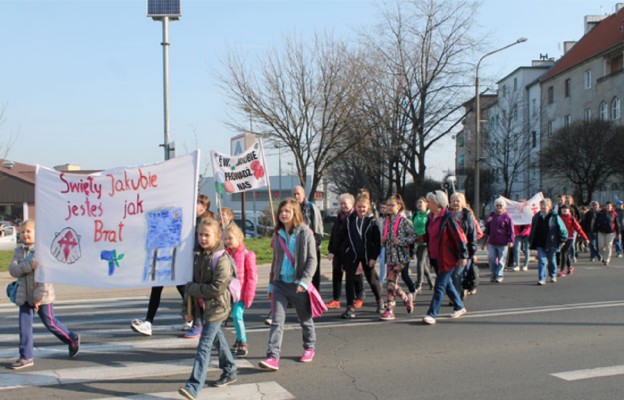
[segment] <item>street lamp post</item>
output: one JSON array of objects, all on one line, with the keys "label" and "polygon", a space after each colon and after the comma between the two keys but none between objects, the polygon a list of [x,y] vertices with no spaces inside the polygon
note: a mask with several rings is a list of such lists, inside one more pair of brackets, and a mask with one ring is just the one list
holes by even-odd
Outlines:
[{"label": "street lamp post", "polygon": [[473,206],[477,218],[481,218],[480,195],[480,165],[481,157],[480,152],[481,148],[480,137],[480,106],[479,83],[479,68],[482,61],[489,56],[513,46],[523,42],[527,41],[527,37],[521,37],[512,43],[483,55],[478,61],[476,68],[475,81],[475,158],[474,181],[474,202]]},{"label": "street lamp post", "polygon": [[164,136],[164,156],[165,160],[169,160],[173,152],[172,146],[170,142],[169,125],[169,105],[168,101],[169,81],[169,36],[168,25],[169,21],[175,21],[179,19],[181,15],[180,8],[180,0],[148,0],[148,9],[147,16],[156,21],[162,21],[162,40],[161,44],[163,48],[163,114]]}]

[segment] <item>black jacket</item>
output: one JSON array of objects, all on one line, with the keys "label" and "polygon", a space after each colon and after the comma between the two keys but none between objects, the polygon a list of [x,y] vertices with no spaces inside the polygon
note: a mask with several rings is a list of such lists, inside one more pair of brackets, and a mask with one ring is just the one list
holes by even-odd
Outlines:
[{"label": "black jacket", "polygon": [[[381,237],[378,225],[372,213],[363,218],[360,229],[358,229],[357,220],[357,215],[354,211],[347,219],[347,238],[344,256],[345,265],[349,263],[353,264],[362,259],[367,263],[371,260],[376,260],[380,254],[381,242]],[[364,255],[357,251],[358,245],[357,241],[363,240]]]}]

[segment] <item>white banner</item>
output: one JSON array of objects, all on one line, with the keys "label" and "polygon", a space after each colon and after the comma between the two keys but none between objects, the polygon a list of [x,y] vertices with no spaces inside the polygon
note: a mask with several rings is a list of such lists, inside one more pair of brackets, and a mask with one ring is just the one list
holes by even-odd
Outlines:
[{"label": "white banner", "polygon": [[198,151],[160,163],[139,167],[117,168],[90,175],[61,172],[37,166],[35,192],[36,206],[36,230],[35,257],[42,267],[37,270],[37,280],[41,282],[112,288],[131,288],[185,284],[192,279],[193,253],[199,155]]},{"label": "white banner", "polygon": [[529,199],[525,201],[521,202],[514,201],[501,196],[507,203],[507,211],[511,216],[515,225],[526,225],[531,224],[532,217],[539,211],[539,202],[544,198],[542,192],[539,192]]},{"label": "white banner", "polygon": [[222,195],[229,193],[237,193],[267,186],[266,166],[264,164],[264,157],[262,145],[259,141],[255,141],[253,145],[247,150],[239,155],[233,156],[211,151],[211,156],[216,192]]}]

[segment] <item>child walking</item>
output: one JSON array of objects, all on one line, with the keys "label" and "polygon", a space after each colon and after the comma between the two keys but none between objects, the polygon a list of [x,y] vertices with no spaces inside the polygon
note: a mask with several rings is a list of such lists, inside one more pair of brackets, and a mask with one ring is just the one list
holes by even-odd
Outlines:
[{"label": "child walking", "polygon": [[[184,387],[179,388],[178,392],[186,398],[191,400],[195,399],[205,382],[207,372],[210,364],[211,350],[214,343],[219,359],[219,367],[223,372],[218,380],[213,385],[217,387],[225,386],[237,381],[237,368],[233,357],[221,328],[222,322],[227,319],[231,309],[231,297],[228,286],[235,273],[235,267],[229,255],[225,253],[221,240],[221,228],[216,220],[209,218],[200,221],[197,230],[199,249],[195,252],[193,270],[193,280],[187,283],[185,289],[185,297],[187,301],[191,301],[199,308],[203,309],[204,323],[199,341],[191,375]],[[185,301],[183,314],[185,321],[192,321],[193,317],[189,312]]]},{"label": "child walking", "polygon": [[226,251],[231,255],[235,262],[237,271],[237,276],[241,283],[241,299],[233,304],[232,314],[236,335],[236,341],[233,347],[233,351],[237,357],[245,357],[248,353],[245,324],[243,318],[244,308],[250,308],[254,300],[257,283],[257,275],[256,256],[254,252],[246,249],[244,243],[244,237],[242,232],[236,224],[231,224],[224,229],[224,243],[226,247]]},{"label": "child walking", "polygon": [[314,325],[312,317],[310,300],[307,290],[310,285],[317,267],[316,244],[313,233],[309,227],[303,223],[303,217],[297,200],[293,198],[287,198],[280,203],[277,212],[277,222],[273,238],[273,256],[269,278],[269,295],[272,305],[272,321],[270,329],[267,353],[267,359],[259,363],[260,368],[277,371],[279,367],[283,330],[286,309],[289,302],[295,308],[302,331],[304,353],[300,358],[300,362],[310,362],[314,359],[316,338]]},{"label": "child walking", "polygon": [[355,317],[356,285],[356,279],[363,274],[370,285],[376,301],[378,313],[382,312],[384,305],[381,295],[381,288],[378,274],[374,267],[380,252],[380,232],[371,209],[370,198],[366,195],[359,195],[355,205],[355,213],[350,214],[347,219],[347,235],[345,255],[346,285],[347,308],[341,317],[345,319],[351,319]]},{"label": "child walking", "polygon": [[45,327],[64,343],[68,345],[69,357],[73,358],[78,354],[80,346],[80,336],[76,333],[67,329],[55,316],[53,303],[55,299],[53,284],[39,283],[35,281],[35,272],[39,266],[38,262],[34,259],[35,225],[34,220],[26,220],[22,226],[22,244],[17,247],[9,267],[9,271],[12,276],[18,279],[18,286],[15,303],[19,306],[19,359],[11,364],[11,368],[17,370],[33,366],[33,323],[34,311],[38,314]]},{"label": "child walking", "polygon": [[385,246],[387,291],[387,298],[385,310],[379,318],[386,321],[395,319],[395,299],[398,295],[405,304],[408,313],[413,313],[413,297],[412,293],[405,293],[398,284],[398,279],[405,264],[409,262],[409,245],[415,242],[416,237],[412,222],[400,214],[404,208],[404,203],[400,195],[394,194],[387,200],[385,209],[387,216],[385,221],[381,240],[381,244]]}]

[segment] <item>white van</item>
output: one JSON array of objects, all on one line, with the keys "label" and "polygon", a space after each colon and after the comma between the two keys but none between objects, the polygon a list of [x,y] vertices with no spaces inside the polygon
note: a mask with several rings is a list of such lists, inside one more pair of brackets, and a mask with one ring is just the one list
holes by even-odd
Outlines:
[{"label": "white van", "polygon": [[3,226],[0,230],[0,250],[8,250],[13,251],[17,246],[17,230],[15,226]]}]

